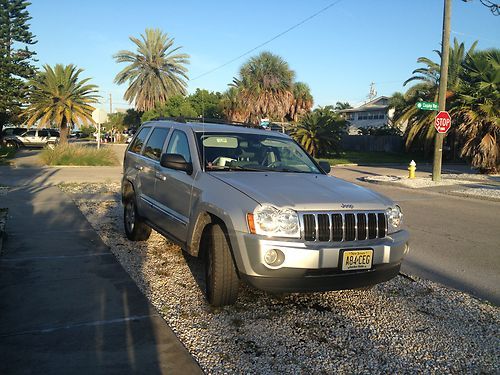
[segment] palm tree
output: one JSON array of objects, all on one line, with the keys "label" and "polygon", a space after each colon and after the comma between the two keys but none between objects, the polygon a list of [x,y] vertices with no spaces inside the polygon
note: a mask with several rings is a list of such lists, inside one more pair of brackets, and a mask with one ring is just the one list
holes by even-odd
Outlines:
[{"label": "palm tree", "polygon": [[500,54],[499,48],[468,54],[463,64],[463,69],[461,73],[462,86],[451,112],[458,118],[460,124],[458,130],[464,141],[461,155],[469,160],[473,166],[486,173],[495,173],[500,172]]},{"label": "palm tree", "polygon": [[297,82],[293,84],[293,99],[289,111],[287,115],[291,121],[296,121],[302,116],[311,110],[313,103],[313,98],[309,86],[305,83],[301,82]]},{"label": "palm tree", "polygon": [[159,29],[146,29],[145,34],[141,34],[141,39],[133,37],[128,38],[137,46],[137,51],[133,52],[126,50],[121,50],[113,56],[118,63],[126,62],[130,64],[116,75],[114,82],[118,84],[128,82],[129,86],[125,92],[124,99],[131,103],[135,100],[135,106],[138,111],[146,111],[154,108],[155,104],[164,104],[169,97],[178,94],[185,95],[187,84],[187,69],[185,65],[189,64],[190,55],[182,53],[176,53],[181,47],[173,47],[174,39],[169,37]]},{"label": "palm tree", "polygon": [[397,127],[401,128],[406,123],[408,123],[405,134],[405,145],[407,149],[416,144],[422,148],[425,154],[429,154],[432,149],[435,130],[433,124],[435,113],[432,111],[423,111],[416,108],[416,103],[421,100],[433,102],[437,100],[437,92],[435,86],[426,81],[412,86],[405,94],[395,93],[390,99],[389,106],[395,109],[392,121]]},{"label": "palm tree", "polygon": [[73,125],[80,122],[87,123],[93,123],[92,116],[92,112],[95,108],[91,105],[98,102],[97,86],[93,84],[88,84],[90,78],[80,79],[79,75],[83,70],[71,64],[66,66],[58,64],[53,68],[47,64],[43,66],[44,71],[37,73],[35,77],[28,82],[30,88],[29,105],[25,110],[25,114],[28,118],[27,123],[28,127],[38,122],[39,127],[55,124],[61,129],[61,143],[67,142],[67,133],[68,125]]},{"label": "palm tree", "polygon": [[[434,129],[434,121],[435,113],[431,111],[420,111],[415,107],[417,102],[422,100],[425,101],[437,102],[438,98],[438,92],[440,68],[440,64],[435,62],[428,58],[424,57],[419,57],[416,62],[425,64],[425,67],[418,68],[413,71],[412,76],[404,82],[404,86],[411,82],[418,81],[417,85],[410,88],[404,95],[404,105],[400,102],[401,97],[393,98],[391,107],[395,108],[394,123],[400,127],[407,123],[405,138],[405,144],[407,149],[416,144],[420,145],[426,154],[431,151],[435,132]],[[464,44],[454,39],[454,43],[449,52],[450,56],[449,63],[448,78],[447,99],[451,100],[459,89],[461,84],[461,76],[462,64],[467,54],[473,53],[478,42],[474,42],[466,54]],[[440,59],[442,52],[435,50],[439,57]],[[394,101],[399,101],[399,106],[394,105]]]},{"label": "palm tree", "polygon": [[293,100],[293,82],[295,74],[289,67],[288,63],[280,57],[269,52],[262,52],[261,54],[252,58],[240,68],[239,74],[239,78],[235,78],[232,85],[238,89],[238,94],[240,102],[249,112],[249,121],[256,123],[260,122],[261,118],[269,117],[276,119],[283,120],[290,108]]},{"label": "palm tree", "polygon": [[230,87],[223,95],[220,104],[220,108],[226,119],[231,122],[246,122],[250,114],[241,101],[240,95],[239,91],[237,87]]},{"label": "palm tree", "polygon": [[301,121],[292,133],[293,138],[304,147],[305,150],[314,157],[320,154],[324,155],[334,153],[338,153],[339,149],[339,145],[342,134],[345,134],[346,122],[336,114],[331,106],[317,108],[312,112],[305,114]]},{"label": "palm tree", "polygon": [[352,107],[349,102],[336,102],[335,109],[337,111],[343,110],[346,109],[351,109]]}]

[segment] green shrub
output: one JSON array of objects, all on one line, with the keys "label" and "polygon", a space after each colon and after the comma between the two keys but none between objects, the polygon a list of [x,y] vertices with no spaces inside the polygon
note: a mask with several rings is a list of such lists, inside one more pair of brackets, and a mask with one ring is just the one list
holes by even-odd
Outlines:
[{"label": "green shrub", "polygon": [[111,148],[104,147],[99,149],[89,146],[76,145],[68,144],[64,145],[60,144],[53,149],[46,148],[41,152],[40,157],[47,165],[62,165],[85,166],[111,166],[118,165],[118,161],[114,152]]}]

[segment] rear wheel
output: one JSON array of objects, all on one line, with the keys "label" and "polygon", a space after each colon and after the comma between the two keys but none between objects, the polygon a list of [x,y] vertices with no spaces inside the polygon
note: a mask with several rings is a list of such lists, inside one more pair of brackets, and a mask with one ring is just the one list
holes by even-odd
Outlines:
[{"label": "rear wheel", "polygon": [[229,244],[225,232],[219,224],[214,224],[208,228],[205,240],[205,268],[206,298],[211,305],[216,307],[234,304],[237,299],[239,284],[239,280],[234,265]]},{"label": "rear wheel", "polygon": [[135,197],[131,196],[126,202],[124,208],[124,226],[126,235],[129,240],[136,241],[143,241],[149,238],[151,233],[151,229],[140,217],[137,212],[137,208],[136,204]]}]

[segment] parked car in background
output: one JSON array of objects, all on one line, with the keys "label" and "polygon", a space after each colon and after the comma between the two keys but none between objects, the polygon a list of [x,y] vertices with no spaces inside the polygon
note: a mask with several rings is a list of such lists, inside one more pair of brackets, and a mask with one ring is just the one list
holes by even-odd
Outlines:
[{"label": "parked car in background", "polygon": [[13,137],[21,135],[27,131],[27,129],[22,127],[6,127],[8,128],[4,128],[2,132],[2,137],[5,141],[5,139],[9,139]]},{"label": "parked car in background", "polygon": [[325,162],[318,163],[287,135],[270,131],[218,124],[178,123],[170,121],[154,121],[144,123],[127,148],[123,165],[122,196],[125,232],[129,239],[135,241],[146,240],[154,229],[179,245],[188,253],[204,260],[207,301],[216,307],[236,302],[240,280],[260,289],[273,292],[309,292],[367,287],[393,278],[398,274],[403,259],[409,250],[409,234],[402,226],[401,208],[391,200],[375,192],[329,175],[330,165]]},{"label": "parked car in background", "polygon": [[58,130],[52,129],[33,129],[26,131],[26,129],[22,129],[25,131],[20,135],[15,135],[7,136],[4,140],[7,147],[12,147],[17,148],[21,147],[34,148],[41,148],[46,147],[52,148],[58,143],[60,138],[60,134]]}]

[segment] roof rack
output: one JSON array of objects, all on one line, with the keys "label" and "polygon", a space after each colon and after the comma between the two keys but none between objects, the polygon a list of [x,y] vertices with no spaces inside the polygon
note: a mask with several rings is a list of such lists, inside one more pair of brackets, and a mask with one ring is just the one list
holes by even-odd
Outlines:
[{"label": "roof rack", "polygon": [[259,125],[248,123],[233,121],[227,121],[223,119],[210,118],[184,117],[181,116],[177,117],[158,117],[151,120],[152,121],[166,120],[171,121],[182,123],[187,123],[191,122],[211,124],[221,124],[228,125],[245,127],[250,128],[261,128]]}]

